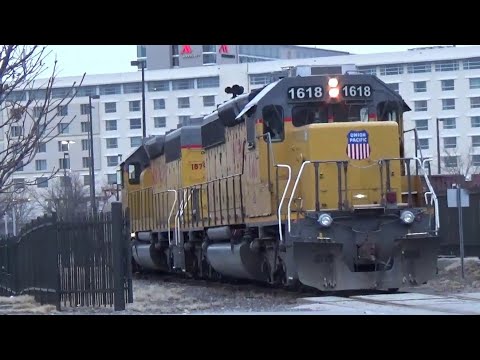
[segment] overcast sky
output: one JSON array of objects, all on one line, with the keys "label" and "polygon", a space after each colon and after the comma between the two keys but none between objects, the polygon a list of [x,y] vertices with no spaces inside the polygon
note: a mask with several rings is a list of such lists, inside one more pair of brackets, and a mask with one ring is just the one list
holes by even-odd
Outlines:
[{"label": "overcast sky", "polygon": [[[52,45],[47,47],[52,53],[50,57],[52,62],[55,54],[57,57],[58,65],[61,72],[58,76],[76,76],[85,73],[90,75],[95,74],[126,72],[136,70],[130,65],[130,61],[136,59],[136,45],[130,45],[118,46],[116,45]],[[337,50],[360,54],[399,51],[405,50],[416,47],[431,46],[434,45],[303,45],[306,46],[316,46],[320,48]]]}]

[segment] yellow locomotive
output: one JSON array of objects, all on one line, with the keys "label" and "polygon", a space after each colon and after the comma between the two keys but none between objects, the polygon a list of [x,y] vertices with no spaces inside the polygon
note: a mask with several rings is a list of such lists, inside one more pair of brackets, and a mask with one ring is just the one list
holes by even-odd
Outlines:
[{"label": "yellow locomotive", "polygon": [[183,272],[199,278],[238,278],[291,286],[299,283],[322,290],[392,289],[424,283],[435,276],[439,228],[437,199],[426,174],[424,159],[404,158],[403,137],[403,113],[410,110],[401,97],[375,76],[341,72],[322,74],[287,76],[247,95],[233,88],[234,96],[196,125],[180,127],[162,136],[150,138],[121,164],[123,175],[122,203],[129,214],[132,231],[133,262],[139,267],[167,272]]}]

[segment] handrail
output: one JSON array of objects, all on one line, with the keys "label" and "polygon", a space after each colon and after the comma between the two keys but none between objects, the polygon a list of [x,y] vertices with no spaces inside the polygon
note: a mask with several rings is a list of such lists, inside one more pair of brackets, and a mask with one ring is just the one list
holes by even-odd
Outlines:
[{"label": "handrail", "polygon": [[167,190],[167,192],[173,192],[175,195],[175,199],[172,205],[172,207],[169,214],[168,221],[168,237],[169,245],[171,245],[170,232],[170,223],[171,217],[177,201],[177,191],[175,190]]},{"label": "handrail", "polygon": [[178,246],[178,242],[180,237],[180,218],[179,220],[180,212],[181,210],[184,202],[185,194],[187,190],[185,188],[183,198],[181,203],[179,203],[179,207],[177,212],[175,216],[175,224],[176,228],[175,237],[175,245]]},{"label": "handrail", "polygon": [[435,231],[437,234],[440,227],[439,210],[438,199],[434,190],[426,173],[425,168],[425,163],[432,161],[433,159],[429,158],[425,159],[422,162],[420,158],[415,158],[418,163],[419,163],[423,173],[425,181],[429,190],[429,191],[424,194],[425,200],[425,201],[428,205],[428,195],[431,195],[431,199],[430,204],[434,206],[435,216]]},{"label": "handrail", "polygon": [[291,168],[289,165],[281,164],[277,164],[274,166],[279,167],[288,168],[288,178],[278,209],[278,224],[279,228],[280,244],[283,244],[283,237],[281,223],[281,210],[283,206],[283,203],[287,193],[289,185],[291,181]]},{"label": "handrail", "polygon": [[304,161],[300,169],[298,174],[293,188],[291,194],[291,196],[288,203],[287,212],[287,217],[288,231],[290,234],[291,230],[291,204],[293,200],[296,191],[301,175],[303,172],[305,165],[309,164],[312,162],[310,161]]}]

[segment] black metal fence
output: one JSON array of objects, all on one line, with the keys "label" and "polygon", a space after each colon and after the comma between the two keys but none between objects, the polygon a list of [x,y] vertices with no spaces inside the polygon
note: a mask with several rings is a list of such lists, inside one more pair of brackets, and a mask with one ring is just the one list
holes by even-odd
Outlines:
[{"label": "black metal fence", "polygon": [[58,311],[63,306],[114,306],[115,310],[125,310],[125,304],[133,302],[129,237],[128,216],[123,215],[120,203],[113,203],[111,213],[101,214],[97,216],[71,219],[60,219],[55,215],[39,218],[23,228],[18,236],[0,239],[0,295],[17,295],[26,294],[33,295],[38,302],[56,305]]}]

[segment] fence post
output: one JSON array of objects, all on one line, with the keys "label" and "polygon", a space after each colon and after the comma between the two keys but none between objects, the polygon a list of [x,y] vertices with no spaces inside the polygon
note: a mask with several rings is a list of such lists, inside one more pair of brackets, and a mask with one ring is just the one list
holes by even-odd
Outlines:
[{"label": "fence post", "polygon": [[113,267],[114,293],[114,311],[120,311],[125,310],[124,281],[124,276],[125,272],[122,258],[124,245],[123,230],[122,204],[119,202],[113,202],[111,208],[112,243]]},{"label": "fence post", "polygon": [[126,208],[124,215],[124,224],[125,238],[123,238],[126,257],[125,259],[128,290],[127,295],[128,293],[127,302],[129,303],[133,303],[133,295],[132,272],[132,250],[130,240],[130,219],[129,208]]}]

